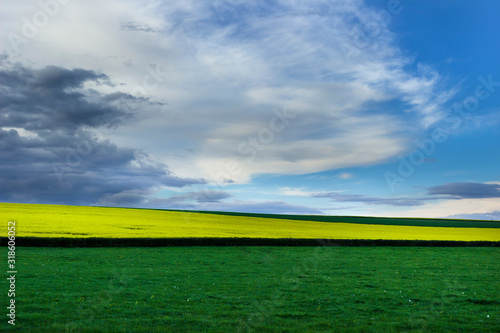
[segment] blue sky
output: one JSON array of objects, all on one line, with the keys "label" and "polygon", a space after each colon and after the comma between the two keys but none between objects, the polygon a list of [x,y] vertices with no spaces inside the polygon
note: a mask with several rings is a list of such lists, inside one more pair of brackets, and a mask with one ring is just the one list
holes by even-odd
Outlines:
[{"label": "blue sky", "polygon": [[106,1],[41,1],[5,2],[0,11],[2,109],[0,116],[2,162],[0,166],[1,201],[305,214],[441,217],[500,219],[500,85],[499,2],[491,0],[478,3],[467,1],[298,1],[292,0],[258,1],[223,0],[215,1]]}]

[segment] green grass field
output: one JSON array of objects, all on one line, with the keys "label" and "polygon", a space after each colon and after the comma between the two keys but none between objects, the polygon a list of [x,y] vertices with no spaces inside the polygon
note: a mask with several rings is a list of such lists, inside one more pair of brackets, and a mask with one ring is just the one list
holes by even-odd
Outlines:
[{"label": "green grass field", "polygon": [[[316,239],[345,240],[399,240],[410,246],[412,240],[490,241],[497,245],[500,240],[500,222],[478,221],[249,214],[218,212],[190,212],[157,210],[0,203],[3,217],[16,223],[16,326],[7,325],[7,315],[0,325],[0,331],[41,332],[371,332],[500,332],[500,287],[497,273],[500,269],[500,248],[490,247],[357,247],[321,246]],[[315,246],[273,247],[263,246],[123,247],[128,236],[133,240],[174,239],[194,240],[200,244],[211,239],[247,240],[268,238],[287,239],[301,238],[313,241]],[[27,247],[22,244],[30,239],[43,240],[42,244],[72,246],[80,240],[107,241],[122,247],[81,248]],[[9,288],[7,279],[1,281],[6,292]]]},{"label": "green grass field", "polygon": [[[17,325],[14,329],[3,320],[0,331],[39,332],[313,332],[500,332],[500,286],[498,276],[500,269],[500,248],[327,247],[169,247],[162,248],[17,248]],[[7,290],[7,281],[2,279],[2,289]]]},{"label": "green grass field", "polygon": [[[210,211],[188,211],[194,213],[198,213],[213,214],[227,216],[238,216],[258,218],[266,218],[292,220],[339,223],[371,224],[384,225],[414,226],[441,227],[458,227],[462,228],[466,227],[473,228],[500,228],[500,221],[482,220],[443,219],[413,218],[397,218],[357,216],[341,216],[319,215],[301,215],[279,214],[269,214],[249,213]],[[163,210],[166,211],[173,211],[171,210]]]}]

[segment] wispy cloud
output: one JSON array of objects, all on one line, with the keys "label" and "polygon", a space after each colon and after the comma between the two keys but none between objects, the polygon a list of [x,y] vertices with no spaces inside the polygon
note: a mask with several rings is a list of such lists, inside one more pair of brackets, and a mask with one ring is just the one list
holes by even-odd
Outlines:
[{"label": "wispy cloud", "polygon": [[[402,55],[391,32],[380,20],[375,10],[365,6],[363,1],[286,1],[263,2],[219,1],[213,3],[202,1],[164,1],[145,4],[134,1],[106,2],[104,10],[95,11],[94,2],[74,2],[35,39],[24,48],[37,63],[51,65],[51,59],[44,56],[46,45],[56,44],[62,55],[57,61],[70,68],[77,60],[86,68],[106,68],[106,75],[116,82],[121,82],[126,93],[143,80],[146,65],[160,64],[165,77],[155,89],[148,92],[151,98],[166,100],[170,106],[161,113],[150,113],[122,126],[109,137],[119,144],[143,147],[158,156],[167,149],[173,154],[182,155],[182,160],[171,157],[166,161],[176,173],[191,177],[202,176],[209,179],[210,175],[225,170],[228,163],[236,160],[241,166],[240,171],[232,177],[233,181],[249,181],[253,175],[265,173],[303,174],[339,168],[380,163],[405,151],[411,138],[411,129],[416,122],[422,129],[439,119],[443,106],[453,92],[445,87],[445,80],[431,67],[421,65],[410,71],[413,60]],[[285,129],[275,133],[270,142],[259,146],[255,159],[237,149],[241,144],[259,136],[274,115],[272,110],[286,108],[295,116]],[[364,28],[367,23],[377,23],[381,32],[356,54],[347,57],[342,45],[352,45],[354,38],[353,32]],[[403,111],[413,112],[415,118],[402,117]],[[107,91],[110,87],[96,86],[97,91]],[[393,101],[399,103],[398,110],[390,106]],[[75,40],[74,34],[87,37]],[[183,154],[189,148],[192,154]]]},{"label": "wispy cloud", "polygon": [[351,179],[355,177],[353,173],[351,173],[345,172],[340,174],[339,173],[338,178],[343,179]]},{"label": "wispy cloud", "polygon": [[324,191],[320,192],[316,191],[310,191],[299,189],[285,187],[280,189],[280,193],[291,196],[298,196],[316,198],[327,198],[334,202],[354,202],[372,205],[408,206],[419,206],[424,205],[425,201],[430,200],[435,200],[438,198],[413,198],[409,197],[389,198],[369,196],[357,194],[348,193],[345,191]]},{"label": "wispy cloud", "polygon": [[[261,176],[274,175],[305,175],[313,183],[318,177],[347,186],[346,191],[334,192],[322,184],[300,189],[305,183],[290,184],[278,194],[303,197],[320,205],[326,201],[365,204],[369,211],[403,207],[443,215],[440,206],[453,210],[461,200],[487,199],[482,211],[491,211],[498,198],[496,184],[458,183],[459,178],[449,178],[450,183],[427,188],[426,194],[416,196],[384,197],[384,193],[364,195],[362,185],[373,170],[368,168],[393,160],[408,151],[415,139],[425,136],[430,126],[438,126],[461,83],[455,84],[431,65],[417,62],[411,50],[401,50],[401,39],[391,31],[374,6],[362,0],[264,1],[220,0],[208,2],[199,0],[142,2],[134,0],[100,2],[96,0],[69,2],[33,37],[13,49],[7,33],[20,33],[21,17],[31,18],[40,7],[37,0],[8,3],[0,13],[4,27],[0,33],[2,51],[1,150],[7,158],[0,168],[4,200],[32,201],[42,199],[52,202],[84,203],[91,202],[105,205],[162,206],[281,212],[319,212],[276,200],[266,202],[238,200],[235,189]],[[498,109],[490,108],[472,115],[469,127],[493,129],[498,122]],[[188,186],[216,182],[222,185],[210,196]],[[163,187],[184,187],[186,191],[168,198],[156,198]],[[444,159],[436,148],[436,155],[424,160],[441,169]],[[488,88],[481,88],[492,95],[498,79],[492,74]],[[64,184],[53,172],[64,169]],[[359,46],[359,34],[369,35]],[[349,184],[356,173],[357,185]],[[113,129],[102,136],[99,131]],[[357,49],[352,54],[345,46]],[[378,28],[367,32],[366,26]],[[67,193],[75,194],[66,200]]]},{"label": "wispy cloud", "polygon": [[458,214],[447,216],[447,218],[467,219],[484,220],[495,220],[500,221],[500,211],[496,210],[498,211],[492,211],[488,213],[482,213],[462,214]]},{"label": "wispy cloud", "polygon": [[219,198],[215,200],[197,200],[198,196],[205,197],[204,193],[199,192],[193,195],[189,193],[186,195],[173,196],[169,198],[151,198],[140,204],[139,207],[148,207],[155,208],[160,207],[168,209],[189,210],[223,211],[236,212],[264,213],[275,214],[302,214],[319,215],[324,214],[322,210],[302,205],[296,205],[281,201],[235,200],[223,200],[231,197],[228,195],[223,195]]},{"label": "wispy cloud", "polygon": [[493,198],[500,198],[500,184],[492,183],[446,183],[446,184],[430,187],[428,191],[430,195],[443,195],[450,196],[450,198],[462,199]]},{"label": "wispy cloud", "polygon": [[120,25],[123,30],[133,31],[137,31],[151,33],[156,33],[161,31],[157,30],[156,30],[147,24],[143,23],[133,22],[127,22]]},{"label": "wispy cloud", "polygon": [[354,194],[350,194],[334,192],[328,192],[326,193],[318,193],[313,195],[313,197],[320,198],[326,198],[330,199],[335,202],[357,202],[372,205],[380,205],[403,206],[420,206],[424,204],[424,200],[420,199],[406,198],[385,198],[368,196],[364,195]]},{"label": "wispy cloud", "polygon": [[198,204],[203,203],[212,203],[219,202],[224,199],[230,198],[232,196],[228,193],[223,191],[215,190],[206,190],[204,191],[200,191],[190,192],[180,195],[173,196],[165,199],[165,203],[169,202],[175,204],[190,202],[194,202]]}]

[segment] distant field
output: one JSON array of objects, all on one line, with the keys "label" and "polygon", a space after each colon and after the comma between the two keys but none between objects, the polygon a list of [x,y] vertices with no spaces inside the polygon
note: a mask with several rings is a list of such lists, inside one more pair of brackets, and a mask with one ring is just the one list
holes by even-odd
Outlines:
[{"label": "distant field", "polygon": [[[0,331],[34,332],[308,332],[500,332],[500,248],[319,247],[179,247],[145,248],[28,248],[17,248],[17,260],[16,327],[7,327],[6,318],[0,324]],[[0,289],[8,290],[7,279],[0,279]]]},{"label": "distant field", "polygon": [[[432,224],[434,220],[348,218],[344,217],[293,216],[226,213],[189,212],[136,209],[0,203],[0,211],[4,220],[16,221],[16,327],[0,322],[0,331],[35,332],[321,332],[500,332],[500,287],[498,278],[500,249],[493,247],[339,247],[323,246],[317,239],[365,241],[398,240],[405,244],[410,240],[493,241],[496,246],[500,240],[500,222],[436,220],[437,227],[417,225],[422,222]],[[203,246],[145,247],[124,247],[125,238],[144,241],[181,239],[205,244],[206,240],[243,239],[265,240],[276,239],[286,243],[291,239],[305,239],[314,243],[315,247],[287,246]],[[91,240],[99,246],[109,246],[114,242],[122,247],[79,248],[45,247],[27,247],[29,239],[53,246],[70,246]],[[8,290],[8,279],[1,279],[0,288]]]},{"label": "distant field", "polygon": [[379,219],[345,217],[323,217],[305,216],[303,220],[299,220],[300,216],[292,216],[288,219],[282,215],[269,215],[225,213],[190,212],[138,209],[25,204],[12,204],[0,203],[0,209],[4,218],[16,221],[16,237],[68,238],[200,238],[288,238],[309,239],[426,240],[461,241],[500,241],[500,222],[449,220],[401,219]]},{"label": "distant field", "polygon": [[438,219],[416,218],[398,218],[376,217],[341,216],[315,215],[301,215],[269,214],[247,213],[230,212],[208,211],[191,211],[194,212],[231,216],[261,217],[268,218],[294,220],[326,222],[333,222],[365,224],[393,225],[412,226],[452,227],[468,227],[479,228],[483,227],[490,228],[500,228],[500,221],[471,220],[453,219]]}]

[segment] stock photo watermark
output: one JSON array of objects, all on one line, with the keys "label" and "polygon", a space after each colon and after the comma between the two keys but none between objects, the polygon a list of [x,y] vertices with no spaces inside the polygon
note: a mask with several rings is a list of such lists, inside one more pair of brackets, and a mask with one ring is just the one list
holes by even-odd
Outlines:
[{"label": "stock photo watermark", "polygon": [[282,132],[290,124],[292,120],[296,118],[295,114],[289,112],[288,108],[282,106],[281,110],[276,108],[273,111],[274,116],[268,121],[266,126],[261,127],[254,135],[249,136],[238,144],[237,149],[239,157],[226,162],[223,168],[218,171],[211,173],[209,179],[209,183],[214,184],[202,190],[201,193],[205,198],[210,199],[214,192],[214,186],[221,189],[228,184],[232,183],[232,179],[240,176],[243,172],[243,165],[254,161],[257,157],[259,153],[263,151],[274,142],[278,134]]},{"label": "stock photo watermark", "polygon": [[105,309],[111,303],[114,298],[124,292],[134,277],[130,276],[123,267],[119,273],[115,268],[112,271],[114,279],[109,282],[107,289],[88,299],[88,301],[80,304],[77,309],[77,314],[81,321],[78,322],[74,321],[69,322],[64,325],[65,331],[67,333],[73,333],[80,332],[80,328],[86,323],[94,321],[97,315]]},{"label": "stock photo watermark", "polygon": [[144,70],[148,73],[144,75],[142,80],[142,84],[136,86],[131,90],[130,94],[134,96],[143,97],[147,97],[151,91],[157,89],[167,76],[167,72],[161,70],[160,66],[156,64],[157,65],[146,65]]},{"label": "stock photo watermark", "polygon": [[23,16],[21,19],[21,27],[19,33],[12,32],[8,32],[7,37],[13,50],[20,53],[19,46],[26,44],[38,36],[39,32],[49,24],[50,20],[56,17],[61,11],[63,7],[68,4],[71,0],[40,0],[38,3],[38,10],[29,17]]},{"label": "stock photo watermark", "polygon": [[281,111],[277,109],[272,110],[275,115],[269,122],[267,126],[263,127],[258,131],[257,135],[249,136],[247,140],[242,141],[238,146],[238,153],[242,156],[248,156],[245,161],[250,162],[255,159],[259,151],[263,151],[267,145],[271,144],[275,139],[275,134],[282,132],[289,124],[290,120],[294,119],[296,115],[288,113],[288,109],[284,106]]},{"label": "stock photo watermark", "polygon": [[322,258],[322,252],[329,247],[340,245],[334,241],[336,240],[324,239],[317,239],[318,245],[315,249],[313,255],[305,258],[301,262],[294,265],[282,274],[281,278],[282,288],[275,289],[268,300],[258,301],[254,301],[252,305],[257,310],[250,314],[247,319],[240,319],[239,323],[238,332],[248,332],[259,331],[259,327],[265,324],[265,321],[275,313],[277,308],[281,306],[284,302],[283,297],[285,287],[289,287],[293,292],[300,288],[302,283],[301,278],[305,275],[311,273],[317,273],[318,265]]},{"label": "stock photo watermark", "polygon": [[390,0],[387,2],[386,9],[378,10],[376,17],[362,26],[362,28],[356,28],[351,31],[350,36],[350,41],[339,44],[346,61],[350,61],[353,56],[360,54],[362,50],[366,48],[375,40],[380,36],[384,28],[389,25],[393,17],[393,16],[401,14],[405,8],[402,2],[411,2],[412,0],[401,1],[397,0]]},{"label": "stock photo watermark", "polygon": [[9,305],[7,308],[8,325],[15,325],[16,317],[16,276],[17,272],[16,267],[16,247],[15,249],[16,241],[15,237],[16,235],[16,221],[8,221],[7,230],[8,240],[7,267],[8,265],[7,276],[9,287],[7,294],[9,301]]},{"label": "stock photo watermark", "polygon": [[[267,146],[273,143],[279,133],[281,133],[290,124],[292,120],[296,118],[295,114],[289,112],[288,108],[284,106],[280,109],[276,108],[273,109],[274,116],[268,121],[266,125],[257,130],[254,135],[249,136],[240,142],[236,148],[239,156],[224,163],[224,167],[216,171],[211,173],[207,181],[207,184],[200,192],[202,198],[209,202],[219,193],[218,190],[222,189],[229,184],[234,183],[233,178],[240,176],[243,172],[243,164],[250,163],[256,159],[259,153],[265,150]],[[190,223],[190,215],[184,212],[183,216],[185,223]]]},{"label": "stock photo watermark", "polygon": [[[60,182],[64,182],[64,175],[73,171],[81,166],[85,158],[92,154],[96,150],[98,142],[97,140],[84,139],[79,141],[75,147],[67,147],[64,162],[55,162],[51,164],[54,172]],[[144,70],[148,73],[143,76],[142,84],[134,87],[130,90],[130,95],[139,98],[146,98],[150,92],[158,88],[166,76],[166,72],[162,71],[159,65],[147,65]],[[97,128],[98,136],[105,137],[111,133],[114,129],[112,128]]]},{"label": "stock photo watermark", "polygon": [[461,102],[454,105],[452,111],[442,120],[448,124],[452,125],[448,127],[437,127],[431,132],[430,137],[420,141],[414,141],[418,148],[405,157],[401,156],[398,157],[400,163],[395,171],[385,171],[384,176],[385,180],[391,192],[394,192],[405,180],[413,175],[418,167],[431,157],[437,149],[438,145],[445,142],[449,137],[457,133],[464,124],[472,117],[472,113],[478,110],[481,102],[490,98],[500,85],[500,81],[493,81],[492,73],[486,78],[483,76],[478,76],[479,83],[474,90],[474,92],[466,97]]},{"label": "stock photo watermark", "polygon": [[211,174],[210,180],[214,181],[219,188],[228,183],[226,182],[242,173],[242,163],[249,163],[255,160],[259,152],[263,151],[268,146],[274,142],[276,135],[281,132],[290,124],[290,120],[294,119],[296,115],[290,113],[285,106],[281,110],[277,109],[272,110],[275,116],[270,119],[267,125],[258,130],[255,135],[250,136],[238,144],[237,151],[240,156],[239,160],[232,160],[225,163],[225,168],[216,173]]}]

